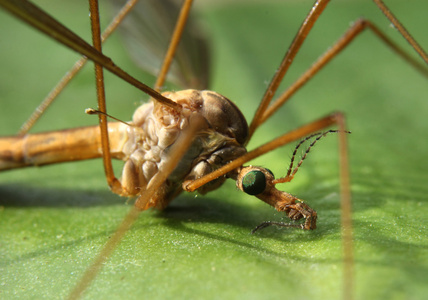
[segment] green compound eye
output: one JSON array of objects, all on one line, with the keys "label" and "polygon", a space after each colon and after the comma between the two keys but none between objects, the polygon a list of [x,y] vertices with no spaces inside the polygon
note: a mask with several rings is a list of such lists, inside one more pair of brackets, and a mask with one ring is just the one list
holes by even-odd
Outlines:
[{"label": "green compound eye", "polygon": [[251,171],[246,174],[243,178],[242,181],[243,191],[250,195],[256,195],[261,193],[265,190],[266,186],[266,179],[264,173],[260,171],[256,170],[255,171]]}]

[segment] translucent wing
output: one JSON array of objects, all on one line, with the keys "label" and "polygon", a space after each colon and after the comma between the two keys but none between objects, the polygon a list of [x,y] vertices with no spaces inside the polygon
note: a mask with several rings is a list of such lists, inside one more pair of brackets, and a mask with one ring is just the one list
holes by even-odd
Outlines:
[{"label": "translucent wing", "polygon": [[[127,17],[119,28],[120,34],[124,41],[126,47],[134,61],[144,70],[156,76],[158,73],[172,34],[180,9],[180,5],[174,0],[141,0]],[[209,59],[208,44],[194,19],[189,18],[174,60],[171,67],[167,80],[181,87],[185,88],[204,89],[208,87],[209,73]],[[119,10],[124,1],[120,1],[110,0],[111,3],[115,10]]]}]

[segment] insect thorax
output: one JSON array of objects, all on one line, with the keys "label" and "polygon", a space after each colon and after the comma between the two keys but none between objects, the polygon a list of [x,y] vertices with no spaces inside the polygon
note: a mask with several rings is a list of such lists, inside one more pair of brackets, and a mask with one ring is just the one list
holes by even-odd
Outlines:
[{"label": "insect thorax", "polygon": [[[163,198],[168,202],[180,192],[182,181],[198,179],[245,153],[246,150],[244,146],[248,136],[248,124],[240,111],[231,101],[219,94],[211,91],[184,90],[177,92],[167,92],[163,95],[182,105],[183,109],[180,113],[171,108],[152,101],[139,107],[133,115],[133,127],[127,127],[127,138],[122,147],[125,163],[122,176],[122,184],[129,195],[137,195],[146,188],[150,181],[169,159],[169,150],[189,123],[190,114],[196,113],[202,116],[206,122],[205,126],[199,132],[186,153],[168,179],[164,184]],[[227,176],[223,176],[197,189],[200,193],[205,193],[219,187],[225,180]]]}]

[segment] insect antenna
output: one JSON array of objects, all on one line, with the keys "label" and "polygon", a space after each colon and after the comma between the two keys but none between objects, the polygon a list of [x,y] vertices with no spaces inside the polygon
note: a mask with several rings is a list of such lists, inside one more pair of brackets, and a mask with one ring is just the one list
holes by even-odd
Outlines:
[{"label": "insect antenna", "polygon": [[[312,132],[321,130],[327,127],[338,123],[344,116],[340,113],[333,113],[331,114],[291,131],[265,144],[258,147],[236,159],[206,175],[191,182],[187,182],[183,183],[183,189],[189,192],[193,192],[200,187],[205,184],[241,166],[245,163],[253,159],[284,145],[302,138],[311,134]],[[345,127],[341,125],[339,133],[346,132],[344,129]]]},{"label": "insect antenna", "polygon": [[[330,133],[337,133],[341,131],[337,130],[328,130],[328,131],[311,134],[299,142],[296,146],[293,152],[288,170],[286,176],[274,180],[274,184],[281,183],[290,182],[294,177],[300,167],[314,145],[323,137]],[[311,143],[305,152],[301,159],[293,171],[293,167],[296,155],[297,155],[297,151],[305,142],[309,140],[314,137],[316,137],[317,138],[313,141]],[[350,133],[352,132],[346,131],[344,132],[346,133]]]},{"label": "insect antenna", "polygon": [[[297,151],[303,143],[304,143],[308,140],[316,136],[318,136],[322,134],[323,133],[315,133],[313,134],[308,136],[299,142],[296,146],[293,152],[290,163],[287,173],[285,177],[289,177],[291,173],[291,171],[293,167],[294,161],[297,154]],[[308,150],[307,151],[308,153]]]}]

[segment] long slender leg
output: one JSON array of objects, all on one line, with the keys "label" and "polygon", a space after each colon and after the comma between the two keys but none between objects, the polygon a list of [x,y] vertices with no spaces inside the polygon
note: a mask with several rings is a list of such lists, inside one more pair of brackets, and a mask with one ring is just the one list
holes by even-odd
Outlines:
[{"label": "long slender leg", "polygon": [[[98,114],[101,137],[101,141],[103,156],[103,163],[107,181],[110,188],[116,193],[120,192],[122,190],[122,186],[119,180],[115,177],[112,165],[109,140],[107,119],[106,112],[106,104],[104,82],[103,67],[99,64],[95,62],[95,67],[98,109],[102,114]],[[99,17],[98,0],[90,0],[91,26],[92,34],[92,38],[95,49],[102,53],[100,25]]]},{"label": "long slender leg", "polygon": [[424,76],[428,78],[428,70],[425,65],[422,64],[409,55],[378,29],[379,28],[369,21],[364,19],[359,19],[348,29],[342,37],[338,40],[303,74],[282,94],[269,106],[259,120],[254,121],[256,128],[265,122],[269,118],[287,101],[315,75],[352,42],[355,38],[361,34],[365,29],[369,29],[383,42],[393,51],[411,65]]},{"label": "long slender leg", "polygon": [[154,86],[155,91],[159,91],[165,81],[168,72],[176,51],[179,43],[190,12],[191,7],[193,0],[186,0],[183,4],[176,24],[175,29],[173,34],[166,54],[160,71]]},{"label": "long slender leg", "polygon": [[[169,106],[180,111],[182,106],[161,95],[157,92],[139,81],[115,65],[111,59],[104,55],[98,50],[91,46],[78,36],[44,12],[29,2],[24,0],[9,1],[7,0],[1,0],[0,4],[9,11],[19,17],[26,22],[74,50],[85,55],[96,63],[102,66],[126,81],[139,88],[154,98],[163,105]],[[103,139],[103,150],[105,154],[103,156],[106,173],[107,181],[113,192],[120,194],[122,189],[120,182],[115,178],[111,164],[111,159],[108,151],[109,147],[107,129],[101,131],[105,135]],[[96,31],[96,40],[97,48],[101,49],[101,43],[99,25],[92,29]],[[106,126],[107,121],[105,115],[99,114],[102,126]],[[105,113],[104,101],[99,100],[100,111]],[[98,95],[104,88],[98,87]],[[101,80],[97,80],[97,84],[101,84]],[[105,96],[99,95],[101,99]]]},{"label": "long slender leg", "polygon": [[[126,233],[136,221],[141,211],[154,206],[150,201],[152,196],[161,186],[165,181],[169,175],[175,168],[189,147],[198,130],[203,127],[204,121],[199,115],[193,115],[189,120],[189,126],[183,131],[178,139],[175,143],[170,151],[171,155],[166,165],[152,179],[143,194],[138,198],[136,202],[117,229],[112,237],[110,238],[92,264],[87,270],[80,280],[70,293],[68,299],[74,299],[79,298],[96,277],[102,266],[111,255],[123,238]],[[175,49],[168,52],[172,59]],[[162,69],[167,72],[169,65],[164,66]],[[97,82],[103,81],[97,75]],[[99,12],[91,10],[91,15]],[[100,41],[97,41],[99,47],[101,47]],[[95,3],[98,0],[90,0]],[[93,31],[94,36],[98,33]],[[160,83],[162,80],[157,79]],[[189,0],[185,3],[189,4]],[[113,173],[114,180],[116,180]],[[96,5],[97,3],[91,5]],[[104,155],[104,160],[106,159]],[[111,168],[111,160],[110,165]]]},{"label": "long slender leg", "polygon": [[405,28],[381,0],[373,0],[375,3],[380,9],[384,14],[391,22],[394,26],[408,42],[415,50],[426,63],[428,64],[428,55]]},{"label": "long slender leg", "polygon": [[[23,135],[29,131],[63,90],[68,84],[75,76],[82,69],[86,63],[88,58],[84,56],[76,62],[73,66],[60,80],[57,84],[45,98],[26,121],[24,123],[19,130],[18,135]],[[124,19],[126,15],[130,12],[138,1],[139,0],[128,0],[128,1],[119,12],[113,19],[107,27],[103,33],[101,38],[103,44],[108,38],[116,29],[121,23]]]},{"label": "long slender leg", "polygon": [[182,108],[179,104],[165,97],[126,72],[115,64],[112,59],[102,54],[89,44],[73,32],[57,21],[49,15],[33,4],[25,0],[0,0],[0,5],[8,11],[30,25],[68,47],[87,57],[91,60],[102,65],[106,69],[115,75],[152,97],[162,104],[170,107],[178,111]]},{"label": "long slender leg", "polygon": [[[339,144],[340,166],[340,187],[341,191],[340,195],[342,215],[341,221],[342,225],[342,236],[344,256],[344,277],[343,287],[344,299],[352,299],[353,291],[353,249],[351,211],[351,202],[348,153],[347,150],[346,130],[345,119],[342,113],[334,113],[283,135],[266,144],[261,146],[215,171],[203,177],[192,182],[187,182],[183,184],[183,189],[189,191],[193,191],[204,184],[241,166],[245,163],[255,158],[273,150],[288,143],[304,137],[314,132],[318,131],[335,124],[339,127]],[[272,225],[279,224],[274,222],[272,223],[262,223],[260,228],[256,228],[256,230]]]},{"label": "long slender leg", "polygon": [[298,128],[283,135],[247,153],[205,176],[193,181],[183,183],[183,189],[190,192],[194,191],[203,185],[235,169],[241,166],[247,162],[253,159],[284,145],[307,136],[313,133],[321,130],[332,125],[337,124],[337,119],[343,114],[339,113],[334,113]]},{"label": "long slender leg", "polygon": [[146,205],[149,203],[152,196],[160,187],[168,176],[175,168],[187,150],[196,134],[201,127],[204,121],[202,120],[197,115],[190,119],[188,127],[180,136],[171,149],[172,156],[162,170],[157,173],[146,190],[137,200],[136,205],[131,208],[129,212],[111,238],[107,242],[92,264],[87,270],[80,280],[71,292],[68,298],[73,299],[79,298],[96,277],[103,264],[104,264],[111,255],[126,233],[137,219],[141,211],[147,208]]},{"label": "long slender leg", "polygon": [[133,206],[125,217],[122,222],[111,237],[103,247],[100,252],[94,260],[91,265],[85,272],[83,276],[75,286],[66,299],[79,299],[87,288],[88,288],[95,278],[99,272],[103,265],[111,255],[123,238],[128,231],[138,218],[141,212],[142,211]]},{"label": "long slender leg", "polygon": [[352,222],[352,209],[351,202],[350,177],[348,151],[346,132],[346,123],[343,115],[338,115],[337,122],[339,129],[339,154],[340,176],[341,221],[342,227],[342,235],[344,266],[343,299],[353,299],[354,269],[353,235]]},{"label": "long slender leg", "polygon": [[[368,28],[382,41],[395,52],[425,76],[428,76],[428,70],[410,56],[378,29],[375,25],[368,21],[363,19],[359,20],[346,32],[344,36],[340,39],[295,82],[280,96],[278,100],[269,107],[269,104],[293,60],[317,19],[329,1],[319,0],[314,5],[312,9],[301,26],[270,84],[258,108],[250,125],[250,138],[258,126],[264,122],[284,103],[300,88],[334,57],[339,53],[358,35],[365,29]],[[383,3],[381,0],[373,0],[376,4],[394,25],[398,29],[400,33],[423,59],[428,65],[428,56],[413,38]]]},{"label": "long slender leg", "polygon": [[257,122],[261,117],[264,113],[268,106],[284,76],[294,59],[304,41],[306,37],[321,14],[330,0],[318,0],[314,5],[302,24],[292,43],[282,61],[278,69],[270,83],[262,99],[250,125],[249,130],[250,139],[254,132],[257,127]]}]

